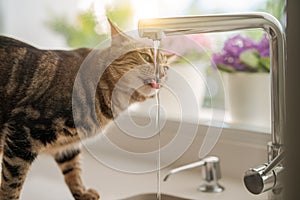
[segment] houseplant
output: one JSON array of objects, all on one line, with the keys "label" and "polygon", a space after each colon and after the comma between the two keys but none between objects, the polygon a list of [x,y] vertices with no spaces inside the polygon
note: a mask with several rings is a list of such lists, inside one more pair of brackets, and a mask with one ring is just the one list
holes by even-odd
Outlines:
[{"label": "houseplant", "polygon": [[258,42],[246,37],[239,35],[230,38],[226,41],[222,50],[218,53],[213,54],[212,61],[213,59],[213,66],[223,72],[223,76],[225,93],[225,104],[231,118],[232,122],[242,124],[251,124],[257,126],[269,127],[270,121],[270,78],[269,74],[270,70],[270,59],[269,42],[267,36],[263,35],[262,39]]}]

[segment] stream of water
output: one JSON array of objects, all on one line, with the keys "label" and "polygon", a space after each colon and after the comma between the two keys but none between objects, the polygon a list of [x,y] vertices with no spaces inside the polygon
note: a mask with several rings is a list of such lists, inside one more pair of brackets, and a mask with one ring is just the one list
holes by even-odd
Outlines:
[{"label": "stream of water", "polygon": [[[160,148],[161,144],[160,137],[160,102],[159,89],[156,89],[156,94],[155,96],[157,109],[156,112],[156,128],[158,135],[158,148],[157,167],[157,199],[160,200],[161,200],[161,169],[161,153]],[[159,40],[155,40],[154,42],[153,40],[154,54],[154,59],[155,75],[155,80],[156,84],[160,84],[160,73],[158,57],[158,49],[160,45],[160,41]]]}]

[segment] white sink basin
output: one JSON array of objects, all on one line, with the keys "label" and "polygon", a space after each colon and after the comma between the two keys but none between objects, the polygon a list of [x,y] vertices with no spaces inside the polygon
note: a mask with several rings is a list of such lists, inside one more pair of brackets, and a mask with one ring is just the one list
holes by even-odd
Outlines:
[{"label": "white sink basin", "polygon": [[[150,193],[146,194],[143,194],[137,195],[127,198],[121,199],[124,200],[156,200],[157,198],[157,194],[155,193]],[[184,198],[183,198],[170,195],[164,194],[161,195],[161,200],[189,200]]]}]

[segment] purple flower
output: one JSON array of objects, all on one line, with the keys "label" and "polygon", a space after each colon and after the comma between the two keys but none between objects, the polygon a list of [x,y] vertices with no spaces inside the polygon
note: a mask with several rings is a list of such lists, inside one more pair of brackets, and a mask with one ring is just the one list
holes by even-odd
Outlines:
[{"label": "purple flower", "polygon": [[224,48],[224,51],[232,56],[237,57],[239,57],[240,53],[248,49],[251,49],[256,47],[256,45],[251,39],[242,37],[243,36],[238,35],[228,39],[225,44],[223,50]]},{"label": "purple flower", "polygon": [[266,34],[264,34],[263,38],[261,40],[257,45],[257,49],[260,54],[261,57],[269,57],[270,55],[270,50],[269,41]]},{"label": "purple flower", "polygon": [[213,66],[222,70],[230,72],[237,71],[242,71],[253,72],[258,71],[257,67],[256,66],[254,67],[246,64],[251,62],[243,62],[240,55],[247,51],[252,51],[261,57],[269,57],[269,42],[266,35],[265,35],[259,43],[256,43],[252,40],[248,38],[240,36],[241,35],[237,35],[233,37],[228,39],[225,43],[223,49],[218,53],[213,54],[212,61],[213,59]]}]

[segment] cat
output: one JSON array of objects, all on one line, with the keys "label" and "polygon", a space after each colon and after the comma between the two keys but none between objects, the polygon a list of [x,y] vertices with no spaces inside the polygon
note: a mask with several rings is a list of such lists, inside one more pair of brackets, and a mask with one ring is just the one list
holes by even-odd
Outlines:
[{"label": "cat", "polygon": [[[41,50],[21,41],[0,35],[0,148],[2,156],[2,170],[0,196],[0,200],[16,200],[20,198],[21,190],[28,171],[31,165],[40,153],[47,153],[53,156],[64,176],[64,179],[75,200],[95,200],[100,198],[97,191],[85,188],[81,178],[80,153],[81,155],[80,144],[81,139],[91,137],[99,133],[99,127],[104,128],[117,117],[119,113],[128,108],[131,104],[144,101],[148,98],[152,98],[159,84],[155,80],[155,71],[153,61],[154,49],[127,35],[109,20],[111,30],[111,45],[107,47],[93,50],[88,48],[82,48],[68,51],[60,50]],[[169,65],[167,56],[159,51],[159,77],[162,82],[166,79],[167,71]],[[104,69],[101,77],[94,77],[93,69]],[[82,66],[92,70],[85,75],[78,75]],[[89,87],[93,88],[94,80],[90,80],[88,75],[97,80],[94,94],[89,92]],[[93,53],[92,62],[85,62],[86,58]],[[94,95],[94,105],[90,102]],[[76,109],[73,104],[77,104]]]}]

